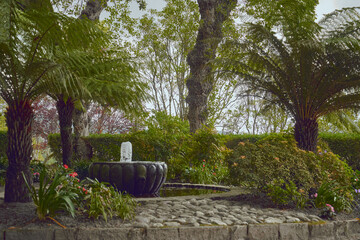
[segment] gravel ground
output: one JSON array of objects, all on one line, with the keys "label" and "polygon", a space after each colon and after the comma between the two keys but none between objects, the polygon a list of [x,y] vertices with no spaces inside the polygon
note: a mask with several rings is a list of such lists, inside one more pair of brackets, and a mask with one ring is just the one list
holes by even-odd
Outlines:
[{"label": "gravel ground", "polygon": [[[36,219],[36,209],[34,203],[4,203],[2,199],[0,199],[0,229],[13,228],[60,228],[60,226],[54,223],[52,220],[40,221]],[[93,220],[86,217],[85,215],[79,214],[74,218],[63,213],[58,213],[60,214],[54,218],[66,227],[93,228],[109,228],[128,227],[132,226],[132,221],[124,221],[118,218],[114,218],[106,222],[102,219]],[[283,207],[279,208],[272,203],[269,199],[263,196],[254,195],[247,193],[242,194],[225,194],[223,195],[219,194],[214,197],[209,197],[213,195],[204,195],[200,197],[224,201],[235,201],[239,204],[247,205],[253,208],[277,208],[283,210],[295,210],[290,207]],[[349,214],[343,213],[338,214],[335,220],[344,220],[356,218],[360,216],[360,201],[357,201],[353,212]],[[313,208],[306,208],[304,209],[296,209],[296,211],[302,212],[309,214],[318,215],[320,210]],[[151,199],[143,199],[138,201],[143,205],[137,208],[137,213],[139,214],[142,208],[146,206],[146,204],[151,204]]]}]

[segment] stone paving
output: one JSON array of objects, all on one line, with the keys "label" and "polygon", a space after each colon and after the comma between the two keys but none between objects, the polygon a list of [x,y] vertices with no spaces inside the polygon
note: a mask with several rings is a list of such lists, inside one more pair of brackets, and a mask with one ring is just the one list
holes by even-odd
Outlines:
[{"label": "stone paving", "polygon": [[256,209],[246,205],[242,205],[234,201],[218,200],[213,200],[208,198],[200,199],[192,198],[190,199],[185,199],[140,201],[140,205],[137,210],[137,214],[134,221],[131,224],[132,227],[147,228],[160,227],[179,227],[186,226],[190,227],[209,226],[227,226],[272,223],[286,223],[309,222],[318,222],[323,220],[315,215],[308,215],[301,212],[275,209]]}]

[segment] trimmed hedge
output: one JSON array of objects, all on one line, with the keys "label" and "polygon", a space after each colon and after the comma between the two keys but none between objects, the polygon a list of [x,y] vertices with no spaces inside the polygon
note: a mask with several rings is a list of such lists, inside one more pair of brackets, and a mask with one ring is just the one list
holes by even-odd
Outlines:
[{"label": "trimmed hedge", "polygon": [[[164,134],[160,131],[158,132],[141,131],[128,134],[112,135],[108,134],[92,135],[83,139],[91,146],[93,153],[93,157],[106,161],[120,159],[120,144],[125,141],[130,141],[133,146],[133,161],[163,161],[167,162],[174,154],[182,152],[179,148],[180,143],[184,141],[186,134]],[[332,151],[343,159],[351,166],[355,169],[360,170],[360,135],[352,134],[337,134],[321,133],[318,138],[327,143]],[[228,149],[233,149],[241,142],[247,141],[253,143],[270,136],[280,136],[283,134],[265,134],[259,135],[243,134],[241,135],[226,135],[226,145]],[[49,137],[49,145],[56,159],[61,160],[61,143],[59,134],[51,134]],[[6,157],[6,137],[0,133],[0,142],[4,148],[0,148],[0,157],[2,153]]]},{"label": "trimmed hedge", "polygon": [[[149,133],[145,131],[140,131],[129,134],[119,134],[113,135],[107,134],[93,135],[83,138],[86,143],[92,148],[92,157],[101,161],[120,161],[120,150],[122,142],[130,141],[132,144],[132,161],[162,161],[167,162],[173,154],[176,154],[179,150],[179,143],[184,140],[182,136],[157,134]],[[61,161],[61,149],[60,134],[51,134],[49,137],[49,145],[57,160]]]}]

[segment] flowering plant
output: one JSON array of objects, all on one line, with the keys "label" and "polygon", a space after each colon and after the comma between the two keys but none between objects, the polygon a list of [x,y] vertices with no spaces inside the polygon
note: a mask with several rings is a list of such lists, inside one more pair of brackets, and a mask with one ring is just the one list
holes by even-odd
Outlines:
[{"label": "flowering plant", "polygon": [[352,205],[353,197],[350,190],[348,186],[343,186],[338,183],[338,182],[333,180],[322,184],[319,188],[317,192],[317,196],[314,200],[315,206],[319,208],[326,206],[329,207],[325,204],[328,204],[332,206],[336,211],[343,211],[350,212],[352,209]]},{"label": "flowering plant", "polygon": [[117,216],[123,219],[130,219],[134,217],[137,204],[130,195],[124,195],[115,190],[113,187],[106,183],[99,182],[97,179],[93,180],[88,178],[86,180],[88,183],[85,188],[81,189],[85,192],[83,211],[91,218],[96,219],[102,216],[106,222],[108,218],[112,218],[113,216]]},{"label": "flowering plant", "polygon": [[75,215],[75,208],[74,203],[78,203],[79,191],[76,186],[79,182],[73,177],[69,177],[68,167],[65,165],[64,167],[60,167],[55,173],[49,171],[43,166],[39,174],[39,189],[37,190],[32,186],[28,183],[23,173],[23,176],[28,189],[35,204],[37,208],[37,215],[40,220],[48,218],[52,219],[58,211],[63,210],[67,211],[69,213],[74,217]]},{"label": "flowering plant", "polygon": [[335,210],[333,206],[329,204],[325,204],[325,206],[322,210],[320,214],[320,218],[321,217],[325,219],[333,220],[336,216]]}]

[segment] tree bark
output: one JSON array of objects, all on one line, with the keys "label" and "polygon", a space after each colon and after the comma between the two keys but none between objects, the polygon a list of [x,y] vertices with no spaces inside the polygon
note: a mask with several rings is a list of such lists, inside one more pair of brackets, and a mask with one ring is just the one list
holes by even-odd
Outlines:
[{"label": "tree bark", "polygon": [[296,121],[294,129],[294,133],[295,139],[299,148],[308,151],[316,152],[317,148],[318,132],[318,124],[316,119],[296,119]]},{"label": "tree bark", "polygon": [[74,148],[77,159],[89,159],[90,152],[85,142],[81,137],[89,136],[89,117],[87,112],[90,105],[90,104],[83,101],[83,105],[84,109],[83,110],[77,109],[75,109],[73,118],[74,132],[75,137],[74,138]]},{"label": "tree bark", "polygon": [[59,117],[60,130],[62,149],[62,158],[63,164],[67,164],[70,168],[71,164],[71,161],[73,152],[72,135],[72,123],[74,108],[74,101],[70,96],[65,103],[63,95],[59,95],[58,98],[56,105]]},{"label": "tree bark", "polygon": [[8,129],[7,134],[8,141],[7,154],[9,165],[6,173],[5,196],[5,202],[28,202],[32,201],[31,197],[22,174],[24,174],[29,184],[32,184],[32,175],[30,171],[30,164],[33,147],[32,146],[32,135],[33,113],[30,100],[16,100],[8,106],[5,116]]},{"label": "tree bark", "polygon": [[88,0],[86,4],[84,11],[83,9],[79,17],[79,19],[83,19],[86,18],[93,21],[95,20],[99,20],[99,17],[104,8],[107,6],[107,1],[109,0]]},{"label": "tree bark", "polygon": [[190,125],[190,131],[194,133],[198,129],[205,125],[208,116],[207,107],[207,103],[208,97],[213,88],[212,64],[211,63],[215,58],[218,45],[222,39],[222,27],[223,23],[228,17],[232,9],[236,6],[237,0],[198,0],[199,9],[201,16],[201,20],[195,45],[193,50],[188,54],[187,61],[190,67],[190,76],[186,83],[189,92],[186,100],[189,106],[188,118]]}]

